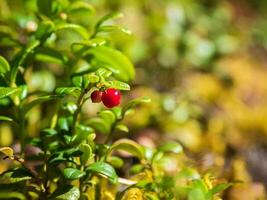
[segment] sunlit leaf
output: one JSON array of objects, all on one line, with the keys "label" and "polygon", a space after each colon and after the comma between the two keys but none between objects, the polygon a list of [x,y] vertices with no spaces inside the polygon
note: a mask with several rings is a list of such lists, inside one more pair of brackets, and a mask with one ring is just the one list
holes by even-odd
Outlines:
[{"label": "sunlit leaf", "polygon": [[0,56],[0,73],[4,73],[3,74],[9,71],[10,69],[9,63],[7,61],[4,57]]},{"label": "sunlit leaf", "polygon": [[126,83],[119,81],[108,81],[109,87],[114,88],[120,90],[130,90],[130,86]]},{"label": "sunlit leaf", "polygon": [[182,145],[176,142],[172,141],[170,142],[169,142],[159,147],[158,150],[165,152],[179,153],[183,152],[183,147],[181,146]]},{"label": "sunlit leaf", "polygon": [[0,153],[1,152],[7,156],[10,157],[12,157],[14,153],[12,148],[8,147],[1,147],[0,149]]},{"label": "sunlit leaf", "polygon": [[17,168],[19,169],[10,170],[5,172],[0,175],[0,183],[3,184],[9,184],[16,183],[32,179],[32,175],[27,171],[21,168]]},{"label": "sunlit leaf", "polygon": [[142,98],[138,98],[130,101],[125,105],[123,107],[122,111],[123,115],[124,115],[126,111],[134,107],[135,106],[136,106],[143,103],[147,103],[151,101],[151,99],[147,97],[140,97]]},{"label": "sunlit leaf", "polygon": [[119,12],[114,12],[109,14],[108,14],[102,17],[98,22],[95,27],[97,28],[99,27],[104,23],[109,20],[111,20],[123,17],[123,14]]},{"label": "sunlit leaf", "polygon": [[79,97],[80,93],[81,93],[81,89],[78,87],[61,87],[57,88],[55,92],[58,94],[62,95],[66,94],[64,95],[71,95],[75,97]]},{"label": "sunlit leaf", "polygon": [[98,66],[102,66],[106,68],[112,72],[115,78],[119,79],[119,80],[127,82],[133,79],[135,75],[135,71],[133,66],[129,59],[123,54],[121,52],[110,47],[104,46],[97,46],[97,47],[89,49],[86,53],[93,56],[93,61],[95,61],[97,65]]},{"label": "sunlit leaf", "polygon": [[143,160],[145,158],[144,151],[143,147],[137,143],[131,140],[127,139],[120,139],[113,143],[108,152],[107,157],[111,155],[112,151],[117,150],[122,150],[127,152],[135,156],[141,160]]},{"label": "sunlit leaf", "polygon": [[100,32],[107,32],[120,31],[124,33],[129,35],[133,33],[130,31],[130,30],[120,26],[110,25],[104,25],[106,26],[102,26],[97,29],[98,34]]},{"label": "sunlit leaf", "polygon": [[92,172],[104,175],[105,176],[113,183],[117,183],[118,179],[118,177],[116,173],[116,172],[112,166],[107,163],[103,162],[96,162],[92,164],[88,167],[87,167],[86,171],[91,172]]},{"label": "sunlit leaf", "polygon": [[0,99],[3,98],[7,97],[11,95],[20,91],[20,89],[18,88],[4,87],[0,87]]},{"label": "sunlit leaf", "polygon": [[66,168],[63,170],[63,174],[66,179],[75,180],[73,179],[78,179],[84,176],[85,174],[85,172],[83,172],[75,168]]},{"label": "sunlit leaf", "polygon": [[89,35],[87,31],[83,26],[76,24],[62,23],[64,24],[60,24],[56,26],[56,31],[65,30],[72,30],[80,34],[84,39],[88,39],[89,37]]}]

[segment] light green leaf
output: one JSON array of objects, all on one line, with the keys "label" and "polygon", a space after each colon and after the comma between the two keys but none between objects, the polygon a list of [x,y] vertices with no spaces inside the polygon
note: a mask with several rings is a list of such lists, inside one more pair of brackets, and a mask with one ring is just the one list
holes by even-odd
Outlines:
[{"label": "light green leaf", "polygon": [[92,149],[90,146],[91,145],[85,144],[81,144],[79,148],[82,152],[82,155],[80,156],[81,164],[85,165],[88,160],[93,156]]},{"label": "light green leaf", "polygon": [[95,66],[98,67],[99,65],[106,68],[112,72],[115,78],[119,80],[127,82],[134,79],[135,73],[134,67],[130,60],[123,54],[121,52],[110,47],[104,46],[97,46],[97,47],[89,49],[86,53],[93,56],[92,62],[93,61],[95,62]]},{"label": "light green leaf", "polygon": [[11,95],[20,91],[20,89],[18,88],[4,87],[0,87],[0,99],[3,98],[7,97]]},{"label": "light green leaf", "polygon": [[4,57],[0,56],[0,73],[4,73],[3,74],[9,71],[10,70],[10,66],[6,59]]},{"label": "light green leaf", "polygon": [[29,41],[28,46],[27,46],[16,56],[13,63],[12,62],[12,66],[10,78],[10,79],[12,83],[15,79],[17,74],[18,69],[23,63],[28,56],[28,55],[34,51],[34,49],[40,45],[40,41],[38,40],[34,40],[30,42]]},{"label": "light green leaf", "polygon": [[214,195],[221,192],[225,190],[233,185],[233,183],[222,183],[217,185],[216,185],[208,192],[212,195]]},{"label": "light green leaf", "polygon": [[107,157],[111,156],[111,153],[115,150],[122,150],[127,152],[135,156],[141,160],[143,160],[145,157],[144,150],[142,146],[135,142],[131,140],[127,139],[122,139],[118,140],[114,143],[113,144],[109,149],[108,154],[107,152]]},{"label": "light green leaf", "polygon": [[119,12],[115,12],[108,14],[102,17],[95,26],[96,29],[102,25],[104,23],[109,20],[117,19],[118,18],[122,18],[123,16],[123,14]]},{"label": "light green leaf", "polygon": [[172,141],[170,142],[169,142],[159,147],[158,150],[165,152],[180,153],[184,152],[183,151],[183,147],[181,146],[182,145],[176,142]]},{"label": "light green leaf", "polygon": [[13,122],[13,119],[5,116],[0,116],[0,121],[6,121]]},{"label": "light green leaf", "polygon": [[43,48],[38,48],[38,49],[35,54],[35,59],[39,61],[41,61],[47,63],[63,64],[67,62],[67,57],[62,54],[59,52],[51,48],[45,47],[41,47]]},{"label": "light green leaf", "polygon": [[94,7],[90,4],[86,2],[80,1],[75,1],[77,2],[72,2],[69,7],[67,12],[71,14],[79,12],[83,12],[85,11],[89,13],[94,13],[95,11]]},{"label": "light green leaf", "polygon": [[97,33],[102,32],[107,32],[120,31],[128,35],[131,35],[132,33],[130,30],[120,26],[110,25],[104,25],[106,26],[101,26],[97,29]]},{"label": "light green leaf", "polygon": [[63,170],[63,174],[66,179],[68,179],[73,180],[78,179],[84,176],[86,173],[79,170],[75,168],[66,168]]},{"label": "light green leaf", "polygon": [[72,137],[71,144],[73,146],[79,145],[82,142],[88,138],[89,134],[95,133],[94,132],[94,131],[91,127],[79,125],[80,126],[77,126],[76,134]]},{"label": "light green leaf", "polygon": [[108,81],[109,87],[114,88],[120,90],[130,90],[130,86],[126,83],[119,81]]},{"label": "light green leaf", "polygon": [[104,175],[105,176],[113,183],[117,183],[118,179],[118,177],[116,173],[116,172],[112,166],[107,163],[103,162],[96,162],[92,164],[88,167],[87,167],[86,171],[91,172],[92,172]]},{"label": "light green leaf", "polygon": [[140,98],[139,98],[132,100],[125,105],[123,107],[122,111],[123,115],[124,115],[126,111],[134,107],[135,106],[136,106],[142,103],[147,103],[151,101],[151,99],[146,97],[142,97]]},{"label": "light green leaf", "polygon": [[122,124],[119,124],[115,126],[115,130],[125,132],[129,132],[129,131],[128,127]]},{"label": "light green leaf", "polygon": [[36,30],[35,35],[36,38],[42,40],[40,39],[45,39],[50,36],[50,34],[54,32],[55,30],[55,26],[53,22],[49,20],[44,20],[46,21],[42,21],[38,26],[38,29]]},{"label": "light green leaf", "polygon": [[65,24],[60,24],[56,26],[56,31],[65,30],[72,30],[80,34],[84,39],[88,39],[89,37],[89,35],[87,31],[84,27],[77,24],[71,24],[63,23]]},{"label": "light green leaf", "polygon": [[95,73],[96,75],[101,76],[107,78],[112,75],[112,72],[104,68],[99,68]]},{"label": "light green leaf", "polygon": [[105,120],[106,123],[111,126],[115,121],[116,120],[116,116],[115,115],[112,111],[108,110],[102,110],[104,111],[100,111],[98,114],[98,116]]},{"label": "light green leaf", "polygon": [[75,97],[79,97],[79,96],[81,93],[81,89],[78,87],[61,87],[57,88],[55,92],[58,94],[63,95],[71,95]]},{"label": "light green leaf", "polygon": [[100,133],[107,134],[110,132],[110,125],[106,123],[104,119],[95,117],[96,118],[92,118],[87,121],[86,124],[92,127],[96,132],[96,133]]},{"label": "light green leaf", "polygon": [[95,38],[81,42],[77,42],[72,44],[71,47],[72,52],[80,56],[83,56],[85,52],[89,49],[93,47],[105,45],[103,44],[106,44],[106,40],[102,38]]}]

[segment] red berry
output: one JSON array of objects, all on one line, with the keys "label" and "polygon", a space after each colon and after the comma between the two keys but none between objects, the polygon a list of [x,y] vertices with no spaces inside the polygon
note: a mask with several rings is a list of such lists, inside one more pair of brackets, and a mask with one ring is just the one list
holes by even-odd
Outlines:
[{"label": "red berry", "polygon": [[102,97],[102,101],[105,106],[109,108],[111,108],[120,104],[121,94],[119,91],[113,88],[110,88],[108,89],[104,92],[103,93]]},{"label": "red berry", "polygon": [[103,92],[99,91],[95,90],[97,91],[93,91],[91,94],[91,99],[93,103],[97,103],[101,102],[101,100]]}]

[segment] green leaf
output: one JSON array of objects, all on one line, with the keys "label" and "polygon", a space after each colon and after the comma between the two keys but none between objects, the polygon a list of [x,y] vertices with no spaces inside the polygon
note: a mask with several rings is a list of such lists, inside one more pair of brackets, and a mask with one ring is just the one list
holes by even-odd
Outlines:
[{"label": "green leaf", "polygon": [[110,47],[104,46],[97,46],[97,47],[89,49],[87,52],[88,55],[92,55],[93,56],[93,60],[98,67],[100,65],[110,70],[113,74],[116,79],[127,82],[134,79],[135,73],[134,67],[133,66],[129,59],[123,54],[121,52]]},{"label": "green leaf", "polygon": [[130,90],[130,86],[126,83],[119,81],[108,81],[109,87],[114,88],[120,90]]},{"label": "green leaf", "polygon": [[92,164],[88,167],[87,167],[86,171],[91,172],[93,172],[104,175],[105,176],[113,183],[117,183],[118,179],[118,177],[116,173],[116,172],[112,166],[107,163],[103,162],[96,162]]},{"label": "green leaf", "polygon": [[98,116],[102,118],[105,122],[107,124],[110,126],[116,121],[116,117],[114,113],[112,111],[108,110],[102,110],[104,111],[100,111],[98,114]]},{"label": "green leaf", "polygon": [[10,78],[10,79],[12,83],[15,79],[17,74],[18,69],[23,63],[29,54],[33,52],[35,48],[39,46],[40,45],[40,41],[38,40],[34,40],[30,42],[29,41],[28,46],[27,46],[16,56],[13,63],[12,62],[12,66]]},{"label": "green leaf", "polygon": [[69,7],[67,13],[72,14],[82,12],[87,12],[91,14],[95,12],[95,11],[94,7],[90,4],[82,1],[78,1],[76,2],[72,2]]},{"label": "green leaf", "polygon": [[121,158],[114,156],[112,156],[106,161],[116,168],[119,168],[123,166],[124,162]]},{"label": "green leaf", "polygon": [[85,144],[81,144],[79,148],[82,152],[82,155],[80,156],[81,164],[85,165],[89,159],[93,156],[92,149],[90,146],[91,145]]},{"label": "green leaf", "polygon": [[222,183],[217,185],[216,185],[208,192],[212,195],[213,195],[221,192],[225,190],[233,185],[233,183]]},{"label": "green leaf", "polygon": [[0,116],[0,121],[7,121],[12,122],[15,121],[11,118],[4,116]]},{"label": "green leaf", "polygon": [[39,61],[41,61],[47,63],[63,64],[67,62],[67,57],[62,54],[59,52],[51,48],[45,47],[41,47],[43,48],[38,48],[38,49],[35,54],[35,59]]},{"label": "green leaf", "polygon": [[89,37],[89,35],[87,31],[84,27],[77,24],[70,24],[65,23],[57,25],[56,30],[56,31],[65,30],[72,30],[80,34],[84,39],[88,39]]},{"label": "green leaf", "polygon": [[20,182],[32,179],[32,177],[30,173],[24,169],[20,168],[11,170],[5,172],[0,175],[0,183],[3,184],[11,184]]},{"label": "green leaf", "polygon": [[95,83],[99,82],[99,77],[92,73],[88,74],[86,74],[83,76],[84,82],[84,87],[87,87],[89,83]]},{"label": "green leaf", "polygon": [[111,156],[112,151],[117,150],[123,150],[135,156],[141,160],[143,160],[145,158],[144,151],[143,147],[137,143],[131,140],[127,139],[122,139],[118,140],[114,143],[113,144],[110,148],[107,154],[107,157]]},{"label": "green leaf", "polygon": [[158,150],[165,152],[180,153],[184,152],[183,151],[183,148],[179,143],[172,141],[170,142],[169,142],[159,147]]},{"label": "green leaf", "polygon": [[189,190],[188,195],[188,200],[197,200],[195,199],[200,200],[207,200],[205,196],[205,193],[200,189],[202,188],[196,188],[198,187],[194,188],[193,188]]},{"label": "green leaf", "polygon": [[102,38],[94,38],[92,39],[80,42],[76,42],[71,45],[71,49],[73,53],[79,55],[79,56],[83,56],[85,52],[89,49],[93,47],[105,45],[103,44],[106,44],[106,40]]},{"label": "green leaf", "polygon": [[122,124],[119,124],[115,126],[115,130],[125,132],[129,132],[129,131],[128,127]]},{"label": "green leaf", "polygon": [[0,73],[4,73],[3,74],[9,71],[10,69],[9,63],[7,61],[4,57],[0,56]]},{"label": "green leaf", "polygon": [[95,133],[94,132],[94,131],[91,127],[79,125],[78,127],[77,125],[77,128],[76,135],[74,135],[71,141],[71,145],[73,146],[77,146],[78,145],[82,142],[88,138],[89,134]]},{"label": "green leaf", "polygon": [[114,19],[123,17],[123,14],[119,12],[115,12],[108,14],[102,17],[95,26],[96,29],[99,27],[108,20],[112,20]]},{"label": "green leaf", "polygon": [[147,97],[142,97],[140,98],[139,98],[132,100],[125,105],[123,107],[122,111],[123,115],[124,115],[126,111],[133,108],[133,107],[138,105],[142,103],[147,103],[151,101],[151,99]]},{"label": "green leaf", "polygon": [[53,193],[49,199],[50,200],[79,200],[80,196],[80,192],[79,188],[69,185],[63,185],[63,186],[59,188]]},{"label": "green leaf", "polygon": [[0,99],[3,98],[7,97],[11,95],[20,91],[20,89],[18,88],[4,87],[0,87]]},{"label": "green leaf", "polygon": [[66,168],[63,170],[63,174],[66,179],[73,180],[78,179],[84,176],[85,176],[86,173],[74,168]]},{"label": "green leaf", "polygon": [[28,103],[23,104],[22,107],[22,111],[24,114],[25,115],[35,106],[44,102],[53,100],[63,97],[59,95],[48,95],[46,96],[42,96],[35,99]]},{"label": "green leaf", "polygon": [[13,199],[26,200],[26,197],[22,194],[18,192],[10,191],[0,191],[0,199],[5,199],[5,200],[9,199]]},{"label": "green leaf", "polygon": [[81,76],[73,76],[72,78],[72,82],[74,86],[81,88],[83,83],[83,77]]},{"label": "green leaf", "polygon": [[38,26],[38,28],[35,33],[35,37],[38,39],[45,39],[51,35],[55,30],[55,26],[53,22],[48,20],[44,21],[42,21]]},{"label": "green leaf", "polygon": [[110,131],[110,125],[106,123],[104,119],[95,117],[96,118],[92,118],[87,121],[86,124],[90,126],[98,133],[108,134]]},{"label": "green leaf", "polygon": [[0,149],[0,153],[1,152],[7,156],[10,157],[12,157],[14,153],[13,149],[9,147],[1,147]]},{"label": "green leaf", "polygon": [[96,70],[98,71],[95,72],[96,75],[101,76],[105,78],[107,78],[111,76],[112,74],[112,72],[104,68],[100,68]]},{"label": "green leaf", "polygon": [[131,35],[132,33],[130,30],[120,26],[110,25],[104,25],[106,26],[102,26],[97,29],[98,34],[100,32],[107,32],[120,31],[128,35]]},{"label": "green leaf", "polygon": [[55,92],[58,94],[63,95],[71,95],[75,97],[79,97],[79,96],[81,93],[81,89],[78,87],[61,87],[57,88]]}]

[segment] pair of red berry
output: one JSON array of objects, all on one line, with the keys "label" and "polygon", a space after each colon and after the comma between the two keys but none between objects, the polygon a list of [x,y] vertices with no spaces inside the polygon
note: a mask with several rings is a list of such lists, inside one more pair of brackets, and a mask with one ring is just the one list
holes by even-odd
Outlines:
[{"label": "pair of red berry", "polygon": [[121,94],[119,91],[113,88],[110,88],[102,92],[97,90],[92,92],[91,95],[91,99],[93,103],[98,103],[102,101],[105,106],[109,108],[115,107],[116,106],[120,104]]}]

